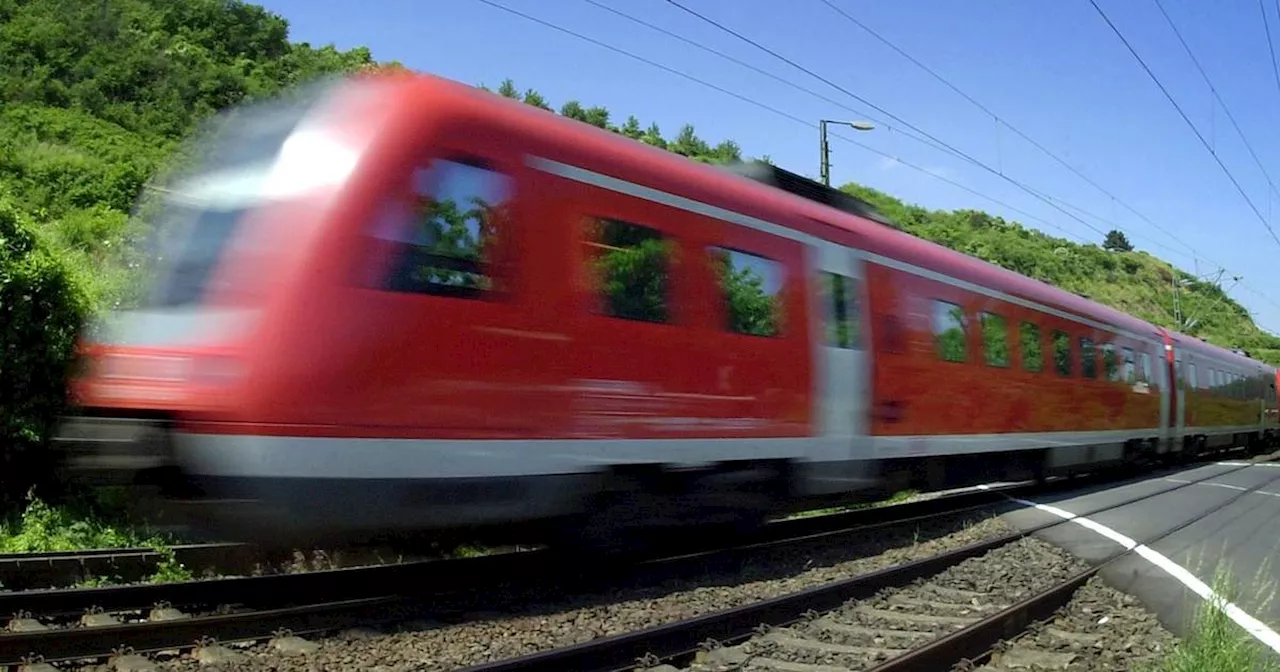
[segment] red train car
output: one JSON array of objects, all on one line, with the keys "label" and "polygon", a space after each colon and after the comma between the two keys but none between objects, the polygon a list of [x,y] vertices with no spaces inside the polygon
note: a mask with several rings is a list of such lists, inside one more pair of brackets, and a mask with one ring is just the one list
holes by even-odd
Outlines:
[{"label": "red train car", "polygon": [[[476,89],[429,76],[386,75],[318,84],[282,101],[246,108],[209,140],[211,151],[165,188],[158,210],[161,255],[148,301],[102,324],[83,341],[88,367],[73,389],[80,412],[61,432],[72,472],[160,483],[169,497],[221,531],[261,538],[352,536],[553,522],[573,530],[750,520],[829,497],[858,498],[910,484],[933,486],[1084,470],[1226,442],[1260,444],[1274,435],[1274,369],[895,230],[846,198],[775,170],[765,180],[703,165]],[[1209,385],[1181,388],[1180,357]]]}]

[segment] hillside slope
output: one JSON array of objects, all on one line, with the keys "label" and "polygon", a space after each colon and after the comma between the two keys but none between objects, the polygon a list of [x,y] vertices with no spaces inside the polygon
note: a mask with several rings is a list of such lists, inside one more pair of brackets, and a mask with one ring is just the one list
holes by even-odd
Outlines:
[{"label": "hillside slope", "polygon": [[[47,434],[49,420],[60,399],[69,351],[68,330],[89,310],[123,305],[130,297],[130,251],[143,231],[128,215],[144,183],[199,120],[228,105],[271,94],[318,75],[381,67],[365,47],[346,51],[289,42],[287,21],[255,5],[225,0],[114,0],[106,4],[71,0],[0,0],[0,208],[11,231],[25,231],[0,259],[0,315],[7,321],[0,333],[0,370],[10,397],[0,397],[0,444],[36,444]],[[1171,278],[1191,276],[1144,252],[1109,251],[1052,237],[975,210],[929,211],[852,183],[842,188],[874,203],[907,231],[1093,298],[1162,325],[1173,325]],[[1211,284],[1190,279],[1181,296],[1185,312],[1199,317],[1199,336],[1225,347],[1243,347],[1267,361],[1280,362],[1280,340],[1258,330],[1244,309]],[[742,160],[742,149],[730,139],[711,145],[686,124],[672,138],[631,116],[618,121],[606,108],[569,101],[558,113],[709,164]],[[521,92],[508,79],[496,92],[549,110],[551,105],[532,88]],[[43,304],[29,305],[37,294]]]}]

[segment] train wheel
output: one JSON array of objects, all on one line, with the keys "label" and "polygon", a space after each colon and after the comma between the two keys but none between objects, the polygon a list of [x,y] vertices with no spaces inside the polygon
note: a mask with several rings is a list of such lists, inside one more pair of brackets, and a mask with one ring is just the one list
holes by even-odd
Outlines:
[{"label": "train wheel", "polygon": [[583,512],[563,526],[556,536],[556,545],[587,553],[652,552],[700,548],[745,540],[762,527],[786,492],[784,471],[768,464],[740,468],[728,467],[715,471],[699,473],[674,473],[648,469],[631,473],[612,474],[604,491],[589,500]]}]

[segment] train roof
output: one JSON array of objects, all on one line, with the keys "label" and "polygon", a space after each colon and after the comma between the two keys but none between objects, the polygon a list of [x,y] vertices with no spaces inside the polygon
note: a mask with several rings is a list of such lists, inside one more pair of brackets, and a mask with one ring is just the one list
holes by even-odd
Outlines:
[{"label": "train roof", "polygon": [[1276,371],[1274,367],[1251,357],[1246,353],[1238,352],[1224,348],[1183,333],[1168,330],[1167,332],[1174,344],[1181,349],[1206,356],[1211,356],[1218,360],[1232,363],[1237,365]]},{"label": "train roof", "polygon": [[[1186,348],[1245,364],[1263,365],[1256,361],[1183,334],[1178,334],[1108,306],[899,230],[868,203],[816,183],[797,186],[796,179],[807,179],[787,171],[739,167],[729,169],[705,165],[644,143],[455,81],[426,73],[373,75],[381,79],[401,78],[414,81],[411,104],[421,100],[443,114],[488,114],[495,123],[540,137],[550,157],[587,169],[786,226],[817,237],[857,246],[868,251],[1132,332],[1160,339],[1166,334]],[[813,189],[814,194],[804,194],[804,188]]]}]

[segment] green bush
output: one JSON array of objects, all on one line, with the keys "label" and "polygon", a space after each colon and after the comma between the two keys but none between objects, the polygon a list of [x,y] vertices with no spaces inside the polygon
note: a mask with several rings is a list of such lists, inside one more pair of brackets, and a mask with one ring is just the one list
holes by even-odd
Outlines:
[{"label": "green bush", "polygon": [[42,445],[47,438],[56,416],[65,405],[65,383],[72,358],[76,334],[89,306],[88,296],[74,273],[50,248],[50,244],[5,196],[0,195],[0,440],[6,444],[0,454],[0,492],[9,495],[19,493],[29,485],[22,477],[34,456],[32,449]]}]

